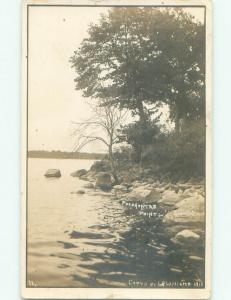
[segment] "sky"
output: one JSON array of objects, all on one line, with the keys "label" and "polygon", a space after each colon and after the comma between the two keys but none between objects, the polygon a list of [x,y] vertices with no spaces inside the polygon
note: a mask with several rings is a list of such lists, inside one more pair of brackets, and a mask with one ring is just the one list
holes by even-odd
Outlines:
[{"label": "sky", "polygon": [[[87,35],[88,24],[97,22],[101,14],[108,11],[108,7],[37,7],[30,7],[29,16],[29,49],[28,104],[28,146],[29,150],[50,150],[74,151],[75,138],[72,134],[73,130],[73,122],[80,122],[92,115],[90,111],[86,99],[82,95],[81,91],[76,91],[75,86],[74,79],[76,75],[69,61],[74,52],[79,46],[81,42]],[[105,146],[97,141],[86,146],[82,151],[91,152],[105,152]],[[187,12],[191,13],[199,20],[203,23],[204,13],[204,8],[187,8]]]}]

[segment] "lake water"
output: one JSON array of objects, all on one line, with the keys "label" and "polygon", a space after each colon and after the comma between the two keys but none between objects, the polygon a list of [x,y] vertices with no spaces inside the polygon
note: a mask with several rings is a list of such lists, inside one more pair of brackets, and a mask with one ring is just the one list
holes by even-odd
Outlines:
[{"label": "lake water", "polygon": [[[171,282],[175,280],[196,280],[202,276],[202,267],[199,262],[192,264],[187,260],[187,256],[178,249],[166,238],[162,224],[157,218],[150,218],[136,215],[126,207],[109,195],[96,194],[90,190],[82,195],[72,193],[82,189],[86,182],[70,176],[71,172],[82,168],[89,169],[93,162],[92,160],[44,159],[29,158],[28,168],[28,242],[27,253],[28,257],[27,278],[29,286],[46,287],[142,287],[154,285],[158,281],[163,280]],[[56,168],[61,170],[62,177],[58,178],[47,178],[43,176],[48,168]]]}]

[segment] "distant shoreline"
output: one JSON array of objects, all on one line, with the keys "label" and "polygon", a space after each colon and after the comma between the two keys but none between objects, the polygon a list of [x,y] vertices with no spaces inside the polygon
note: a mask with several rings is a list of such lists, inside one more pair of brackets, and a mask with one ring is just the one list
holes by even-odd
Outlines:
[{"label": "distant shoreline", "polygon": [[28,151],[28,158],[45,158],[50,159],[48,158],[59,159],[103,159],[106,155],[107,154],[97,153],[82,153],[76,152],[78,153],[72,152],[53,151]]}]

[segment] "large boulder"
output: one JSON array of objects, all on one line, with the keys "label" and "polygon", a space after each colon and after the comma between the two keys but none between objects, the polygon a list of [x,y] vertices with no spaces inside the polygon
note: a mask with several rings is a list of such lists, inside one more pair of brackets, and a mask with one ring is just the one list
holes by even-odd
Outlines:
[{"label": "large boulder", "polygon": [[107,172],[101,172],[97,175],[95,187],[98,188],[105,190],[110,190],[112,187],[112,183],[111,174]]},{"label": "large boulder", "polygon": [[205,202],[204,197],[198,194],[184,199],[180,201],[175,204],[175,207],[178,208],[182,207],[189,210],[199,211],[203,211],[204,209]]},{"label": "large boulder", "polygon": [[80,177],[87,174],[87,170],[83,169],[79,169],[81,170],[78,170],[70,174],[72,177]]},{"label": "large boulder", "polygon": [[204,223],[204,219],[205,213],[204,214],[205,206],[204,199],[201,195],[197,195],[193,197],[192,197],[182,200],[174,205],[178,208],[174,210],[173,210],[166,214],[163,220],[163,222],[167,224],[167,225],[186,224],[196,225],[202,224]]},{"label": "large boulder", "polygon": [[140,187],[133,188],[132,192],[127,195],[128,200],[134,200],[144,202],[157,202],[159,201],[161,197],[161,193],[152,188],[153,189],[148,189],[144,186],[138,186]]},{"label": "large boulder", "polygon": [[179,196],[175,191],[169,190],[167,190],[162,193],[162,198],[158,201],[161,203],[165,205],[174,206],[175,206],[176,203],[180,201],[181,198]]},{"label": "large boulder", "polygon": [[47,177],[54,177],[58,178],[61,177],[61,173],[59,169],[48,169],[45,174],[44,176]]},{"label": "large boulder", "polygon": [[186,244],[188,246],[193,245],[200,240],[200,236],[194,232],[190,230],[186,229],[177,233],[175,237],[171,239],[172,241],[173,242],[177,244],[182,244],[182,245]]}]

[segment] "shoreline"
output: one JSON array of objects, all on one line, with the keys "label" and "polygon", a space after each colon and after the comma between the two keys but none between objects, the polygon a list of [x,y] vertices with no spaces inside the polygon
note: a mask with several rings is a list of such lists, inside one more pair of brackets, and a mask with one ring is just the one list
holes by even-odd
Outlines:
[{"label": "shoreline", "polygon": [[[204,263],[205,257],[205,203],[205,183],[203,179],[199,178],[193,178],[183,181],[181,180],[173,183],[169,180],[159,180],[149,172],[147,168],[140,171],[147,174],[140,177],[140,180],[124,180],[118,185],[112,185],[112,189],[107,192],[101,192],[113,198],[113,200],[118,201],[129,210],[135,212],[133,217],[143,218],[147,218],[160,221],[165,230],[165,234],[166,240],[171,242],[182,251],[187,254],[191,261],[197,263]],[[84,175],[79,178],[92,183],[97,181],[99,174],[106,172],[105,165],[101,170],[93,167]],[[132,171],[128,168],[126,171],[122,170],[124,178],[129,177]],[[100,193],[100,187],[93,193]],[[100,166],[100,162],[97,164]],[[102,167],[103,165],[101,160]]]}]

